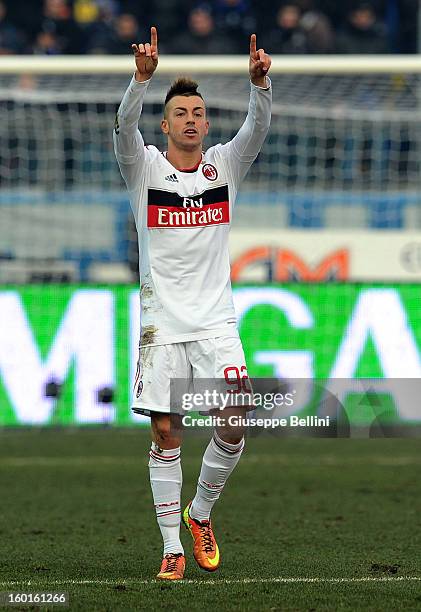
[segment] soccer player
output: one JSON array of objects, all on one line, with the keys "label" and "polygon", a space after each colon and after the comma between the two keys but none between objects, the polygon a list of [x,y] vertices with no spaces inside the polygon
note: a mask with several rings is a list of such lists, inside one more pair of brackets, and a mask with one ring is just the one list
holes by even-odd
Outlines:
[{"label": "soccer player", "polygon": [[180,458],[181,435],[170,425],[170,378],[219,378],[227,380],[234,375],[242,378],[247,375],[244,355],[236,324],[230,280],[228,237],[236,196],[241,182],[260,150],[269,128],[271,109],[271,84],[267,75],[272,61],[264,50],[256,48],[256,36],[251,34],[249,66],[251,89],[248,113],[244,123],[230,142],[213,146],[203,153],[203,142],[209,128],[205,103],[194,81],[181,77],[173,83],[166,96],[161,128],[168,140],[168,150],[163,153],[153,146],[145,146],[138,125],[147,88],[158,64],[157,28],[151,27],[151,43],[132,45],[136,67],[136,71],[118,109],[113,137],[116,157],[128,190],[139,237],[139,267],[141,283],[141,333],[138,369],[135,382],[132,409],[151,418],[152,442],[149,461],[150,479],[157,519],[164,545],[162,566],[156,578],[171,580],[183,579],[185,559],[179,533],[181,518],[193,537],[193,554],[199,566],[208,571],[216,570],[221,560],[210,519],[210,513],[228,478],[238,462],[244,447],[244,434],[226,427],[216,428],[204,454],[195,497],[181,514],[181,495],[182,476]]}]

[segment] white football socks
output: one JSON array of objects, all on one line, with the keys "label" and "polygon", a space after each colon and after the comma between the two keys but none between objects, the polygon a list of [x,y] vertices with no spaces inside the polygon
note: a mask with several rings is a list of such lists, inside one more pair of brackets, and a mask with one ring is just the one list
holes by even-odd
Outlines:
[{"label": "white football socks", "polygon": [[180,498],[181,494],[182,476],[180,454],[180,447],[168,450],[162,450],[152,441],[150,453],[149,467],[151,487],[154,501],[158,524],[162,535],[164,546],[163,556],[169,553],[184,553],[183,547],[180,540],[181,502]]},{"label": "white football socks", "polygon": [[192,503],[190,510],[190,516],[199,521],[208,520],[213,506],[216,501],[219,497],[228,478],[237,464],[239,460],[244,447],[244,438],[237,444],[230,444],[222,440],[215,431],[213,437],[205,451],[202,462],[200,475],[198,480],[197,491]]}]

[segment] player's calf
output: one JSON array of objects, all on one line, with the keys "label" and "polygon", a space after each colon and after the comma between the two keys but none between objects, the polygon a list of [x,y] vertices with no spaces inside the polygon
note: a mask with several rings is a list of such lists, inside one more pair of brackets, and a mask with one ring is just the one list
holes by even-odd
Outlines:
[{"label": "player's calf", "polygon": [[180,447],[181,443],[182,424],[181,419],[178,415],[172,415],[165,413],[151,412],[151,422],[152,436],[154,441],[159,448],[166,449],[170,449]]}]

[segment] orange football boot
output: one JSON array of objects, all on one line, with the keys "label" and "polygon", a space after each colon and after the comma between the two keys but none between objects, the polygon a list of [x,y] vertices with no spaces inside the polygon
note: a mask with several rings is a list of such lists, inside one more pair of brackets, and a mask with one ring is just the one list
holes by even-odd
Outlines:
[{"label": "orange football boot", "polygon": [[172,553],[167,553],[163,559],[160,571],[157,575],[157,579],[166,580],[179,580],[183,579],[185,567],[185,556],[181,553],[176,554]]},{"label": "orange football boot", "polygon": [[189,513],[191,501],[185,509],[183,513],[183,522],[185,526],[190,532],[194,541],[193,552],[194,556],[199,566],[206,571],[214,571],[220,566],[220,556],[219,549],[214,536],[210,519],[201,522],[192,518]]}]

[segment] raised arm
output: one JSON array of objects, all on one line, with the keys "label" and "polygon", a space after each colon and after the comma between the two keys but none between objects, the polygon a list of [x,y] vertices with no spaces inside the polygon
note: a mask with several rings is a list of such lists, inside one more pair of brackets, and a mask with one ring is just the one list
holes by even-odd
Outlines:
[{"label": "raised arm", "polygon": [[251,84],[250,100],[247,116],[242,126],[232,140],[222,147],[222,152],[228,160],[233,159],[233,165],[232,170],[238,180],[242,179],[259,152],[265,139],[270,125],[272,93],[270,80],[267,75],[271,65],[271,57],[262,49],[256,49],[256,35],[252,34],[250,40],[249,72]]},{"label": "raised arm", "polygon": [[135,189],[139,183],[145,164],[145,151],[144,142],[138,127],[145,94],[150,80],[158,64],[158,43],[156,27],[151,27],[151,43],[132,44],[136,67],[136,71],[119,107],[116,117],[113,136],[115,154],[123,177],[130,192]]}]

